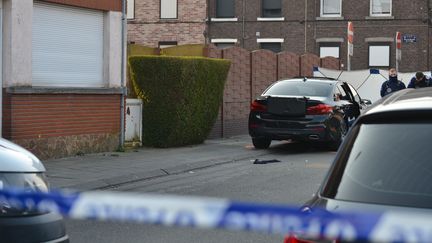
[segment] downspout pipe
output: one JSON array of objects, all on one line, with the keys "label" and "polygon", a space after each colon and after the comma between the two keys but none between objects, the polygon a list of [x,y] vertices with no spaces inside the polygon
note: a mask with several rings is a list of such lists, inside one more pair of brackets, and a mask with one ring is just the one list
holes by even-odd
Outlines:
[{"label": "downspout pipe", "polygon": [[205,32],[205,37],[204,35],[205,41],[205,45],[207,49],[208,47],[208,45],[211,44],[210,33],[211,18],[210,15],[210,0],[207,0],[206,3],[207,7],[206,12]]},{"label": "downspout pipe", "polygon": [[127,93],[125,86],[125,61],[126,57],[125,53],[126,35],[125,37],[126,31],[126,0],[122,0],[122,22],[121,33],[122,37],[121,38],[121,90],[120,111],[120,148],[124,148],[125,138],[125,103],[126,91]]},{"label": "downspout pipe", "polygon": [[244,49],[245,45],[245,22],[246,6],[246,0],[243,0],[242,3],[242,46]]},{"label": "downspout pipe", "polygon": [[307,53],[307,25],[308,23],[307,24],[308,17],[307,19],[308,2],[309,1],[305,0],[304,19],[304,53]]},{"label": "downspout pipe", "polygon": [[[432,17],[431,10],[432,12],[432,4],[431,0],[427,0],[426,2],[427,6],[427,14],[428,18],[427,23],[427,32],[428,36],[427,38],[429,41],[430,35],[432,33],[430,33]],[[431,49],[431,45],[428,40],[427,53],[427,67],[428,71],[431,71],[431,76],[432,74],[432,69],[430,65]]]}]

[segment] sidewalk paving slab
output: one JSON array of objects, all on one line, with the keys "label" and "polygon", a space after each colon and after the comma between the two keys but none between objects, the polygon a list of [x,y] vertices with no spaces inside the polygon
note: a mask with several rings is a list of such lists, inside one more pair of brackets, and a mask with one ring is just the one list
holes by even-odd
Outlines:
[{"label": "sidewalk paving slab", "polygon": [[81,191],[87,190],[104,189],[123,184],[170,175],[213,166],[217,165],[264,155],[270,152],[266,150],[257,150],[252,147],[250,138],[247,134],[230,138],[206,140],[203,144],[173,148],[158,148],[142,147],[126,152],[111,152],[91,154],[66,158],[56,159],[43,161],[47,171],[48,179],[53,188],[68,188]]}]

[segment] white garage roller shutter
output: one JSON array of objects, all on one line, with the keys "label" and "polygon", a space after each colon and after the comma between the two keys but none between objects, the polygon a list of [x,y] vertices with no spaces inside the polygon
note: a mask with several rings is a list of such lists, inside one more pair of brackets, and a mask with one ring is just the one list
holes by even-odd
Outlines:
[{"label": "white garage roller shutter", "polygon": [[32,82],[33,86],[67,87],[103,87],[103,12],[58,5],[38,3],[34,2],[33,26],[32,43]]}]

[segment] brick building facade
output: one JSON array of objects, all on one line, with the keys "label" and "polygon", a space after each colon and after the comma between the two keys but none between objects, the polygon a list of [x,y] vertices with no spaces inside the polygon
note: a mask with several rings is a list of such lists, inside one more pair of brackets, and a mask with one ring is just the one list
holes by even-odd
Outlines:
[{"label": "brick building facade", "polygon": [[347,28],[347,22],[352,21],[354,25],[354,55],[351,61],[352,70],[374,67],[387,68],[395,65],[395,36],[397,31],[402,33],[405,42],[402,43],[402,59],[399,64],[399,71],[431,70],[430,60],[432,56],[430,39],[431,35],[430,12],[432,1],[412,0],[414,1],[370,0],[366,1],[348,0],[234,0],[208,0],[209,14],[208,31],[209,41],[223,47],[234,44],[250,50],[262,48],[277,51],[287,51],[299,54],[306,53],[314,53],[339,57],[346,68],[347,60],[347,46],[346,42]]},{"label": "brick building facade", "polygon": [[[396,47],[395,40],[396,32],[401,32],[403,37],[402,50],[402,60],[398,63],[400,72],[424,71],[431,70],[430,62],[432,42],[430,12],[432,0],[423,1],[369,0],[364,1],[352,0],[194,0],[128,0],[128,41],[152,47],[161,47],[169,45],[196,44],[213,44],[219,48],[210,51],[210,56],[232,60],[232,64],[225,89],[223,102],[218,119],[210,136],[214,137],[247,133],[247,117],[250,101],[270,83],[276,80],[301,75],[311,75],[312,66],[320,66],[336,69],[347,69],[347,22],[352,22],[354,26],[354,54],[351,60],[351,70],[374,68],[385,69],[396,66]],[[265,51],[256,49],[266,49],[276,52]],[[229,46],[237,46],[234,48],[225,48]],[[336,62],[333,57],[338,58]]]},{"label": "brick building facade", "polygon": [[175,0],[128,0],[128,42],[139,44],[151,47],[161,47],[174,45],[193,44],[204,44],[206,27],[207,5],[205,0],[183,0],[179,1]]},{"label": "brick building facade", "polygon": [[81,0],[48,0],[44,1],[0,0],[0,12],[3,25],[1,36],[1,73],[3,90],[2,100],[2,136],[30,150],[42,159],[72,156],[78,154],[117,150],[121,142],[121,128],[124,78],[122,68],[122,0],[85,1]]}]

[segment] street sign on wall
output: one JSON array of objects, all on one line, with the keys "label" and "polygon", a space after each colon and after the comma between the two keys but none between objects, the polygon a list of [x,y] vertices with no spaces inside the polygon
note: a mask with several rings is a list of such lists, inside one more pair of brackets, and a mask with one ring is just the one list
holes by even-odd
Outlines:
[{"label": "street sign on wall", "polygon": [[416,43],[417,41],[417,36],[415,35],[408,34],[404,34],[402,37],[403,43]]}]

